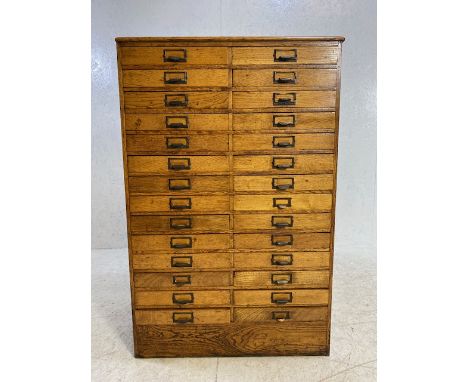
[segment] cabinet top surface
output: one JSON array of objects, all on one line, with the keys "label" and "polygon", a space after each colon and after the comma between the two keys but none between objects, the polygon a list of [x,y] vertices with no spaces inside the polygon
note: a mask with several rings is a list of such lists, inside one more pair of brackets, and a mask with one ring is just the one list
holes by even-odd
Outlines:
[{"label": "cabinet top surface", "polygon": [[230,36],[214,37],[216,36],[196,37],[186,36],[184,37],[117,37],[114,39],[118,42],[160,42],[181,41],[179,42],[192,41],[206,42],[213,41],[237,42],[260,41],[338,41],[342,42],[346,39],[341,36],[314,36],[316,37],[308,36]]}]

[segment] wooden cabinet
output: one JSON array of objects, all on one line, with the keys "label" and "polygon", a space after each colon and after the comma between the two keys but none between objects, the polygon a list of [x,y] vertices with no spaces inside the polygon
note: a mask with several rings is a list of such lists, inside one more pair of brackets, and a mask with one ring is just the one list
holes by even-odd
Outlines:
[{"label": "wooden cabinet", "polygon": [[330,324],[340,85],[340,74],[342,37],[218,37],[196,38],[116,38],[117,44],[130,266],[135,356],[142,357],[275,355],[328,355],[330,347]]}]

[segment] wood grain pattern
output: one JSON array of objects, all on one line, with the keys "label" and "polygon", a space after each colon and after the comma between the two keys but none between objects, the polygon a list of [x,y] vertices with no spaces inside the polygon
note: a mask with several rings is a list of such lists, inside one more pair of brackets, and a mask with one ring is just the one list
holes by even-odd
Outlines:
[{"label": "wood grain pattern", "polygon": [[[309,113],[305,112],[301,113],[289,112],[279,112],[275,113],[245,113],[233,114],[233,130],[269,130],[293,132],[299,130],[329,130],[333,131],[335,128],[335,112],[319,112]],[[286,127],[275,126],[275,121],[277,125],[286,124]]]},{"label": "wood grain pattern", "polygon": [[[241,322],[270,322],[274,321],[281,322],[293,322],[310,321],[320,325],[326,325],[328,318],[328,307],[293,307],[281,308],[277,307],[271,308],[234,308],[234,321]],[[275,318],[275,312],[278,317],[288,317],[285,319]]]},{"label": "wood grain pattern", "polygon": [[229,231],[230,227],[230,216],[226,214],[227,215],[177,215],[139,216],[131,216],[131,229],[132,233],[149,233],[161,231],[175,231],[183,233],[187,232],[198,231],[216,232],[217,231]]},{"label": "wood grain pattern", "polygon": [[[217,114],[213,113],[209,114],[189,114],[185,113],[169,114],[141,114],[126,114],[125,119],[126,130],[131,131],[163,131],[169,133],[182,133],[194,131],[210,131],[217,130],[224,131],[229,129],[229,118],[228,114]],[[183,127],[168,127],[168,125],[181,126]]]},{"label": "wood grain pattern", "polygon": [[[234,190],[237,192],[264,192],[278,191],[279,195],[281,195],[281,187],[290,187],[285,190],[289,192],[293,191],[297,192],[304,191],[331,191],[333,188],[333,176],[330,174],[324,174],[322,175],[317,174],[313,175],[283,175],[261,176],[259,175],[245,176],[238,175],[234,177]],[[278,189],[274,187],[280,187]]]},{"label": "wood grain pattern", "polygon": [[141,357],[329,354],[330,321],[340,87],[341,45],[343,37],[300,37],[284,38],[258,37],[118,38],[118,66],[127,211],[135,355]]},{"label": "wood grain pattern", "polygon": [[[305,150],[334,150],[334,134],[326,133],[304,134],[296,134],[292,133],[286,134],[274,133],[276,134],[239,134],[233,135],[233,147],[235,151],[258,151],[271,152],[277,154],[283,154],[289,151],[291,152]],[[282,148],[281,144],[286,145]]]},{"label": "wood grain pattern", "polygon": [[[256,173],[269,172],[287,174],[296,174],[329,172],[333,172],[333,168],[334,158],[333,154],[320,154],[286,155],[278,155],[249,155],[239,156],[235,155],[233,159],[233,170],[238,173]],[[275,167],[275,162],[277,166],[288,166],[281,168]]]},{"label": "wood grain pattern", "polygon": [[327,355],[329,350],[327,342],[327,331],[325,327],[310,323],[292,323],[284,322],[279,325],[275,323],[239,324],[221,325],[169,325],[165,326],[147,325],[136,325],[137,346],[136,355],[140,357],[172,357],[213,356],[217,355],[224,356],[269,355]]},{"label": "wood grain pattern", "polygon": [[[181,67],[200,64],[207,65],[217,64],[226,65],[228,58],[228,49],[224,47],[180,47],[185,50],[187,59],[186,62],[177,63],[164,61],[164,49],[173,49],[170,47],[121,47],[122,55],[121,65],[159,65]],[[177,56],[175,52],[172,55]]]},{"label": "wood grain pattern", "polygon": [[[181,211],[185,212],[189,211],[202,212],[217,212],[221,211],[229,213],[230,207],[229,195],[203,196],[194,195],[188,196],[176,196],[132,196],[130,199],[130,210],[132,213],[137,212],[177,212]],[[176,207],[182,207],[179,209]]]},{"label": "wood grain pattern", "polygon": [[275,231],[279,229],[286,230],[307,230],[313,232],[330,232],[331,226],[331,213],[314,213],[292,214],[270,214],[258,213],[256,214],[238,214],[234,215],[234,229],[242,231],[267,230],[271,230]]},{"label": "wood grain pattern", "polygon": [[129,176],[129,192],[132,194],[147,194],[170,193],[175,196],[179,195],[209,192],[220,192],[222,193],[229,192],[229,176]]},{"label": "wood grain pattern", "polygon": [[[337,62],[339,52],[338,48],[333,46],[307,47],[289,47],[279,46],[277,47],[263,47],[233,48],[232,51],[232,61],[234,65],[265,64],[279,66],[287,66],[293,64],[336,64]],[[295,49],[297,53],[297,60],[293,62],[289,61],[283,62],[274,62],[274,49],[279,49],[279,56],[283,55],[286,57],[295,55],[290,51]]]},{"label": "wood grain pattern", "polygon": [[153,273],[141,272],[134,274],[134,284],[136,288],[164,289],[183,290],[189,289],[193,287],[226,287],[230,285],[230,272],[194,272],[172,273]]},{"label": "wood grain pattern", "polygon": [[[270,234],[257,234],[253,233],[245,234],[234,234],[234,247],[237,249],[263,249],[283,251],[287,252],[293,250],[329,250],[330,240],[330,233],[283,233],[285,234],[275,232]],[[290,243],[281,246],[273,244],[276,242],[282,243],[280,242]]]},{"label": "wood grain pattern", "polygon": [[[182,156],[128,156],[128,170],[130,174],[134,174],[138,173],[145,174],[157,174],[168,175],[191,174],[206,173],[211,175],[218,173],[225,173],[229,171],[229,164],[227,156],[193,156],[186,155]],[[168,162],[170,158],[179,159],[186,159],[190,161],[190,169],[186,170],[178,170],[169,168]]]},{"label": "wood grain pattern", "polygon": [[227,43],[232,42],[239,43],[244,42],[250,45],[256,42],[260,42],[262,45],[266,45],[271,42],[275,43],[279,46],[290,46],[296,42],[307,43],[329,43],[342,42],[346,39],[342,36],[280,36],[282,37],[274,36],[202,36],[170,37],[155,37],[142,36],[138,37],[116,37],[115,41],[120,44],[127,43],[131,43],[131,46],[136,46],[135,44],[139,42],[144,43],[161,43],[180,44],[192,46],[198,46],[199,44],[208,43],[215,46],[232,46]]},{"label": "wood grain pattern", "polygon": [[[279,69],[237,69],[233,70],[233,87],[259,87],[278,86],[278,88],[286,87],[289,88],[302,87],[332,89],[336,86],[336,69],[305,69],[292,67],[290,68],[283,68]],[[278,81],[294,81],[290,82],[277,83]]]},{"label": "wood grain pattern", "polygon": [[[225,134],[195,135],[167,135],[146,134],[142,135],[127,135],[127,151],[130,153],[140,153],[157,152],[170,155],[173,154],[182,154],[198,152],[224,152],[228,150],[229,135]],[[333,148],[333,138],[330,147]],[[314,142],[319,141],[317,137]]]},{"label": "wood grain pattern", "polygon": [[272,271],[268,272],[262,271],[236,271],[234,274],[234,287],[255,287],[262,288],[266,287],[273,288],[277,287],[286,288],[328,288],[329,276],[329,271]]},{"label": "wood grain pattern", "polygon": [[[227,109],[228,105],[229,93],[224,91],[214,92],[216,91],[204,92],[181,91],[175,92],[154,92],[132,91],[125,91],[125,107],[127,110],[136,109],[169,110],[174,110],[181,111],[193,109]],[[169,99],[174,101],[183,102],[184,104],[180,106],[170,106],[166,104],[166,96],[169,96]],[[310,103],[314,97],[309,97]]]},{"label": "wood grain pattern", "polygon": [[[230,268],[232,263],[231,260],[231,254],[227,253],[185,253],[181,256],[174,254],[161,253],[155,254],[145,254],[135,253],[132,259],[132,265],[134,270],[151,270],[178,271],[187,272],[191,270],[198,270],[202,269],[207,270]],[[173,265],[176,263],[188,264],[190,266],[180,268]],[[177,257],[183,257],[178,260]]]},{"label": "wood grain pattern", "polygon": [[[223,290],[195,291],[187,292],[165,291],[147,291],[137,290],[135,293],[135,304],[137,307],[156,306],[177,306],[181,308],[205,305],[213,306],[220,305],[225,305],[230,303],[230,295],[229,291]],[[194,301],[191,303],[180,303],[186,301]]]},{"label": "wood grain pattern", "polygon": [[[166,87],[169,89],[173,87],[225,87],[229,86],[229,69],[169,69],[167,70],[123,70],[123,83],[124,87],[139,87],[143,88],[154,87]],[[176,80],[185,80],[184,84],[176,83],[167,83],[167,81]]]},{"label": "wood grain pattern", "polygon": [[[230,309],[206,309],[162,310],[152,310],[136,310],[135,315],[135,320],[137,325],[179,325],[214,324],[228,324],[230,321]],[[189,316],[192,315],[193,323],[180,323],[174,322],[174,315],[181,317],[185,314]]]},{"label": "wood grain pattern", "polygon": [[302,269],[314,269],[318,270],[323,269],[328,269],[330,264],[330,252],[298,252],[285,250],[285,251],[276,254],[272,252],[262,252],[258,253],[254,252],[240,252],[234,253],[234,265],[236,269],[273,269],[277,270]]},{"label": "wood grain pattern", "polygon": [[[199,250],[221,250],[230,248],[230,244],[229,235],[225,234],[195,234],[179,235],[173,234],[175,235],[132,235],[132,245],[135,251],[158,251],[174,253],[189,252]],[[179,243],[182,245],[190,241],[188,238],[191,239],[191,247],[185,248],[175,248],[171,247],[171,241]]]},{"label": "wood grain pattern", "polygon": [[[275,92],[267,91],[233,91],[233,107],[241,109],[272,108],[270,107],[306,108],[331,108],[335,107],[336,96],[335,91],[309,91],[287,90],[282,88]],[[294,103],[292,104],[275,105],[274,101],[275,99],[279,100],[283,98],[291,100],[294,95]]]},{"label": "wood grain pattern", "polygon": [[332,197],[331,194],[291,194],[287,195],[283,194],[278,194],[260,195],[251,194],[247,195],[234,195],[234,210],[239,211],[271,211],[287,213],[302,212],[327,212],[331,210]]},{"label": "wood grain pattern", "polygon": [[273,294],[273,299],[277,297],[279,301],[283,301],[283,295],[291,294],[291,302],[285,303],[284,305],[292,306],[297,305],[328,305],[328,289],[289,289],[287,290],[239,290],[234,290],[234,304],[241,306],[259,305],[274,306],[281,305],[272,301],[272,296]]}]

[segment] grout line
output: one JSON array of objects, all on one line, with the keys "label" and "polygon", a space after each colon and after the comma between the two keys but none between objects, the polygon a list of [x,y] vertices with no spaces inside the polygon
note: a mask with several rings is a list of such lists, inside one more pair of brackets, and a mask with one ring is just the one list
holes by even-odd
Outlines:
[{"label": "grout line", "polygon": [[355,365],[351,367],[345,369],[339,372],[326,377],[316,382],[323,382],[329,380],[334,377],[342,374],[349,371],[359,367],[362,367],[367,364],[375,361],[376,360],[372,360],[359,364]]},{"label": "grout line", "polygon": [[219,361],[219,357],[217,357],[216,368],[215,378],[215,382],[217,382],[218,378],[218,371]]}]

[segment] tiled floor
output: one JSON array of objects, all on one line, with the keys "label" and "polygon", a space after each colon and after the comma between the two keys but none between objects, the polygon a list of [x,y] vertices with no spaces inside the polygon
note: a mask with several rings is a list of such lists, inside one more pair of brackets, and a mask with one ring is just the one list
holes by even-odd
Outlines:
[{"label": "tiled floor", "polygon": [[354,381],[363,382],[376,380],[376,263],[374,251],[367,249],[336,249],[335,260],[331,352],[330,357],[262,357],[216,358],[144,359],[135,359],[132,354],[132,336],[127,252],[125,248],[117,250],[94,250],[92,258],[92,380],[111,382],[117,381],[212,382],[253,382],[257,381],[272,382],[313,382],[324,381],[331,382]]}]

